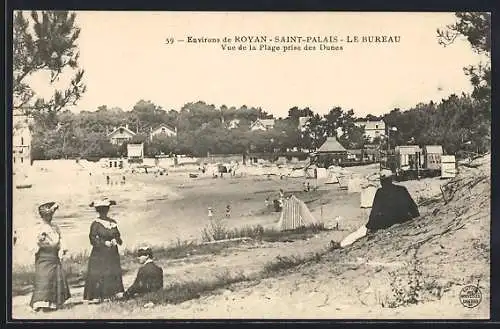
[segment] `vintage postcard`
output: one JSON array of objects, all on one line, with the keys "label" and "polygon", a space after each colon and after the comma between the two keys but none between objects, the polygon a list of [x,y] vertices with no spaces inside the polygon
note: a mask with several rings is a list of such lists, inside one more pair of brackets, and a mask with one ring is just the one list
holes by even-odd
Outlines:
[{"label": "vintage postcard", "polygon": [[24,319],[365,319],[490,319],[490,295],[491,13],[480,12],[275,12],[19,11],[13,12],[13,138],[12,319]]}]

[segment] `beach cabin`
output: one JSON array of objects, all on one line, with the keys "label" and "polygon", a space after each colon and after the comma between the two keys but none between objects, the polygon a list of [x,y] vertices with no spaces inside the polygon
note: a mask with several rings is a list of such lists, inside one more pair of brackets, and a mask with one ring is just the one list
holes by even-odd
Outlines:
[{"label": "beach cabin", "polygon": [[142,163],[144,158],[144,143],[136,143],[134,144],[130,143],[132,144],[127,144],[127,158],[129,163]]},{"label": "beach cabin", "polygon": [[398,169],[402,171],[411,170],[416,170],[422,167],[422,150],[419,146],[415,145],[407,145],[403,146],[395,146],[396,165]]},{"label": "beach cabin", "polygon": [[122,158],[111,158],[106,160],[107,164],[106,166],[110,168],[114,168],[123,169],[123,168],[125,164],[126,160]]},{"label": "beach cabin", "polygon": [[347,160],[347,156],[348,152],[338,141],[335,137],[328,137],[321,147],[317,151],[318,158],[318,162],[324,164],[324,167],[327,168],[331,165],[340,165]]},{"label": "beach cabin", "polygon": [[432,171],[439,172],[441,169],[441,158],[443,154],[443,150],[441,145],[427,145],[423,147],[424,159],[424,168],[429,169],[427,170]]},{"label": "beach cabin", "polygon": [[456,164],[456,160],[454,155],[442,155],[441,158],[441,178],[454,178],[458,172]]}]

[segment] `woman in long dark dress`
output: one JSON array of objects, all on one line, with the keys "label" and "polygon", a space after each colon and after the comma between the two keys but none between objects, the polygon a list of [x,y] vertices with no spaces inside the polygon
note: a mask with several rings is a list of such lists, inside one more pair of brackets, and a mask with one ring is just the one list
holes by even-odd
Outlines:
[{"label": "woman in long dark dress", "polygon": [[124,292],[124,288],[122,280],[122,272],[120,262],[120,257],[117,246],[122,244],[120,233],[115,220],[107,216],[111,205],[115,205],[117,203],[111,200],[105,199],[90,203],[90,206],[94,207],[99,214],[98,218],[91,224],[89,237],[92,248],[89,260],[86,282],[84,290],[84,300],[96,300],[101,301],[115,297],[117,297]]},{"label": "woman in long dark dress", "polygon": [[70,297],[70,292],[61,263],[60,258],[66,251],[61,248],[61,234],[58,226],[52,223],[53,215],[59,206],[54,202],[50,202],[42,205],[38,208],[42,221],[37,228],[35,263],[35,276],[34,289],[30,304],[33,310],[37,311],[42,310],[55,310],[61,307]]}]

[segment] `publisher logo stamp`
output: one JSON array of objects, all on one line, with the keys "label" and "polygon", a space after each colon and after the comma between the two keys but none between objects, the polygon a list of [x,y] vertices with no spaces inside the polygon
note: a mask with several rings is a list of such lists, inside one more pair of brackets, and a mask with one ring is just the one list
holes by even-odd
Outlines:
[{"label": "publisher logo stamp", "polygon": [[462,288],[459,295],[459,298],[462,305],[467,308],[472,308],[476,307],[481,303],[482,299],[482,294],[478,286],[472,285],[467,285]]}]

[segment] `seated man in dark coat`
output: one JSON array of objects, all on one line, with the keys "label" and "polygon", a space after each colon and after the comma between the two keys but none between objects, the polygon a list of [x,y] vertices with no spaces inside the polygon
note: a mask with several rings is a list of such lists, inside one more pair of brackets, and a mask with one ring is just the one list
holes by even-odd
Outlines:
[{"label": "seated man in dark coat", "polygon": [[384,229],[398,223],[403,223],[416,217],[420,216],[417,206],[407,190],[404,186],[396,185],[392,184],[392,172],[383,170],[381,174],[381,188],[378,189],[375,195],[368,223],[366,224],[366,228],[371,231],[375,231],[379,229]]},{"label": "seated man in dark coat", "polygon": [[139,262],[144,265],[138,270],[137,276],[134,282],[130,288],[128,288],[124,295],[125,298],[130,298],[137,294],[143,294],[159,290],[163,288],[163,272],[162,268],[156,265],[153,261],[153,254],[151,248],[148,247],[144,248],[140,248],[138,251],[138,258]]},{"label": "seated man in dark coat", "polygon": [[384,229],[398,223],[403,223],[416,217],[420,216],[417,206],[405,187],[393,184],[392,179],[393,173],[389,170],[382,170],[380,174],[380,179],[382,187],[378,189],[375,195],[368,223],[346,237],[340,243],[332,241],[330,247],[335,248],[346,247],[366,235],[368,231],[373,232],[380,229]]}]

